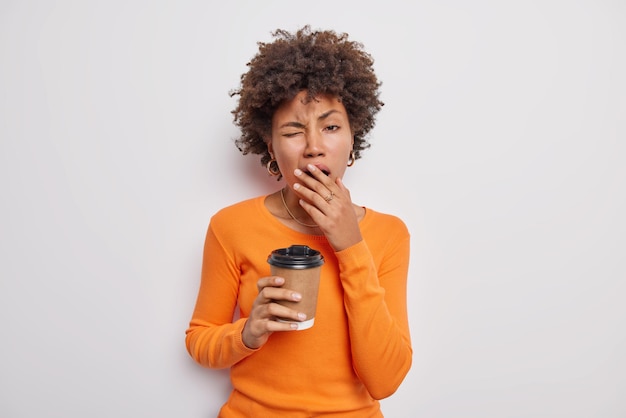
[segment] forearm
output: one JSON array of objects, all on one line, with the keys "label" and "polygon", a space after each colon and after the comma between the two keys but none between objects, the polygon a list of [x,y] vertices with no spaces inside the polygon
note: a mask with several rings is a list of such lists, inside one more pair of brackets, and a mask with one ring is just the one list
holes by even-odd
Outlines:
[{"label": "forearm", "polygon": [[[349,329],[354,369],[373,397],[379,399],[389,396],[398,388],[410,368],[412,359],[412,351],[406,313],[406,276],[409,262],[400,263],[391,270],[386,270],[383,277],[379,278],[373,259],[364,241],[339,254],[342,285],[344,289],[344,302],[349,324]],[[388,284],[384,289],[381,285],[381,280]],[[406,256],[408,261],[408,247]]]},{"label": "forearm", "polygon": [[194,360],[206,367],[215,368],[228,368],[250,354],[254,351],[244,345],[242,339],[242,332],[245,322],[243,318],[233,322],[233,316],[238,302],[239,280],[239,267],[233,260],[232,254],[221,243],[214,232],[214,225],[210,224],[205,243],[200,287],[191,321],[187,330],[185,342],[188,351]]},{"label": "forearm", "polygon": [[194,317],[191,322],[189,327],[186,332],[186,346],[189,353],[194,360],[205,367],[214,368],[226,368],[231,366],[256,351],[249,348],[242,342],[242,330],[245,324],[245,319],[242,318],[233,323],[218,325],[205,322]]}]

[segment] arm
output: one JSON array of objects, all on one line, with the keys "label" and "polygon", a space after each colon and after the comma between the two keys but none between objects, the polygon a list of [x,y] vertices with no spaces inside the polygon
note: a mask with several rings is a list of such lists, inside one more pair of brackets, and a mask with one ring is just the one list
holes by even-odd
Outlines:
[{"label": "arm", "polygon": [[373,397],[379,399],[389,396],[396,391],[411,367],[412,353],[406,306],[406,289],[409,255],[409,236],[407,232],[401,236],[394,237],[387,242],[394,244],[386,250],[377,272],[373,257],[365,241],[337,253],[340,266],[341,281],[344,289],[344,302],[348,320],[354,369]]},{"label": "arm", "polygon": [[293,173],[301,183],[294,184],[294,190],[301,197],[300,204],[322,230],[334,250],[339,262],[341,282],[344,290],[344,303],[348,319],[353,365],[355,371],[374,398],[381,399],[390,395],[397,389],[411,367],[412,355],[406,305],[406,286],[408,270],[410,237],[405,225],[401,223],[385,222],[378,234],[372,233],[369,239],[375,247],[376,256],[380,261],[377,267],[370,249],[362,237],[354,207],[348,190],[340,178],[332,180],[314,166],[309,164],[308,168],[313,177],[305,175],[298,169]]},{"label": "arm", "polygon": [[[205,243],[201,282],[195,309],[187,332],[186,343],[190,355],[199,363],[207,367],[216,368],[229,367],[253,353],[264,345],[272,333],[278,331],[290,331],[296,329],[292,324],[277,321],[276,317],[292,319],[296,321],[305,319],[298,316],[298,312],[276,303],[277,300],[298,300],[299,295],[288,289],[281,288],[285,279],[276,276],[262,277],[256,281],[258,293],[253,301],[249,314],[232,323],[234,311],[241,298],[241,267],[235,257],[222,243],[218,237],[231,234],[224,231],[220,234],[215,232],[218,221],[209,226]],[[222,226],[225,219],[220,218]],[[236,243],[234,248],[240,248]]]},{"label": "arm", "polygon": [[233,315],[237,303],[239,283],[239,270],[231,256],[220,243],[211,226],[209,225],[204,248],[201,282],[196,304],[189,327],[186,332],[186,347],[192,358],[203,366],[214,368],[224,368],[229,367],[256,351],[245,346],[242,340],[242,331],[245,324],[245,319],[240,319],[233,323]]}]

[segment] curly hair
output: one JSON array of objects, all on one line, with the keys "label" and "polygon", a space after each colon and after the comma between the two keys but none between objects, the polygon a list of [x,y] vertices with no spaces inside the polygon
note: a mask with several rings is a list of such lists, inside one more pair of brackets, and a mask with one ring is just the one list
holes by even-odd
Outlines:
[{"label": "curly hair", "polygon": [[271,159],[264,138],[270,137],[272,117],[277,108],[284,102],[293,99],[301,90],[307,90],[308,101],[321,94],[329,94],[337,97],[345,107],[354,137],[354,159],[361,158],[361,152],[370,146],[366,137],[375,124],[375,116],[384,104],[379,98],[379,88],[382,84],[374,74],[372,57],[364,51],[361,43],[348,40],[348,34],[338,34],[333,31],[314,31],[307,25],[292,34],[280,29],[273,32],[274,41],[270,43],[258,42],[259,50],[248,64],[249,70],[241,76],[239,88],[230,92],[231,97],[239,94],[238,106],[232,111],[235,125],[240,128],[241,134],[234,142],[244,155],[250,153],[261,155],[261,164],[266,165]]}]

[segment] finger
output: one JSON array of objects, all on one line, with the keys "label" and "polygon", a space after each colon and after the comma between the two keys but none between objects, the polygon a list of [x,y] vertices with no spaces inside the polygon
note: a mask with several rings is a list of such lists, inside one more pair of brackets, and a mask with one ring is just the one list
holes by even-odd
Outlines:
[{"label": "finger", "polygon": [[259,296],[267,301],[282,300],[286,301],[299,302],[302,298],[301,294],[292,290],[275,287],[265,287],[259,292]]},{"label": "finger", "polygon": [[284,283],[284,278],[277,276],[267,276],[269,277],[264,277],[260,278],[257,282],[257,288],[258,292],[261,292],[264,288],[269,287],[279,287],[283,285]]},{"label": "finger", "polygon": [[306,320],[306,314],[298,311],[294,309],[289,308],[278,303],[271,303],[267,305],[267,312],[270,318],[297,321],[302,321]]},{"label": "finger", "polygon": [[307,166],[307,170],[308,170],[312,177],[316,179],[327,187],[332,186],[332,179],[326,173],[321,170],[316,166],[312,164],[308,164]]},{"label": "finger", "polygon": [[296,322],[289,322],[271,321],[267,321],[266,326],[267,332],[288,331],[293,331],[298,329],[298,323]]},{"label": "finger", "polygon": [[335,192],[335,196],[340,195],[342,199],[346,201],[351,203],[352,201],[351,197],[350,190],[346,187],[341,178],[339,178],[339,177],[335,179],[335,183],[337,190],[337,192]]},{"label": "finger", "polygon": [[349,195],[349,191],[343,182],[341,178],[337,177],[339,178],[336,178],[335,183],[339,189],[341,191]]},{"label": "finger", "polygon": [[305,187],[299,183],[294,183],[293,188],[296,193],[304,200],[312,204],[321,210],[324,206],[324,205],[329,203],[337,196],[336,193],[330,190],[325,186],[318,182],[318,183],[308,187],[310,188]]},{"label": "finger", "polygon": [[308,174],[303,171],[299,169],[294,170],[294,174],[302,184],[308,188],[317,192],[321,194],[322,191],[329,190],[335,187],[333,181],[322,171],[318,168],[312,165],[308,165]]},{"label": "finger", "polygon": [[327,202],[332,201],[336,195],[342,191],[341,187],[337,184],[338,176],[334,181],[321,170],[317,167],[313,165],[309,164],[308,167],[315,178],[321,183],[323,187],[317,187],[314,185],[314,190]]},{"label": "finger", "polygon": [[292,323],[278,321],[274,318],[257,318],[250,316],[246,324],[249,335],[256,341],[251,343],[249,346],[257,347],[264,344],[264,342],[270,334],[276,331],[289,331],[297,329],[297,323],[292,324]]}]

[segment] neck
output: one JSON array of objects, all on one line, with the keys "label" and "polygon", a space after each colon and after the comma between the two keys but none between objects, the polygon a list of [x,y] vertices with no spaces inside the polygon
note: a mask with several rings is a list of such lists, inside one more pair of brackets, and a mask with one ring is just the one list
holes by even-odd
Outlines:
[{"label": "neck", "polygon": [[[298,216],[292,211],[287,203],[287,199],[285,197],[284,187],[280,192],[282,202],[286,211],[290,218],[292,218],[295,222],[299,224],[311,228],[315,228],[319,225],[314,224],[308,215],[308,214],[302,216]],[[306,217],[307,221],[301,220],[301,219]]]}]

